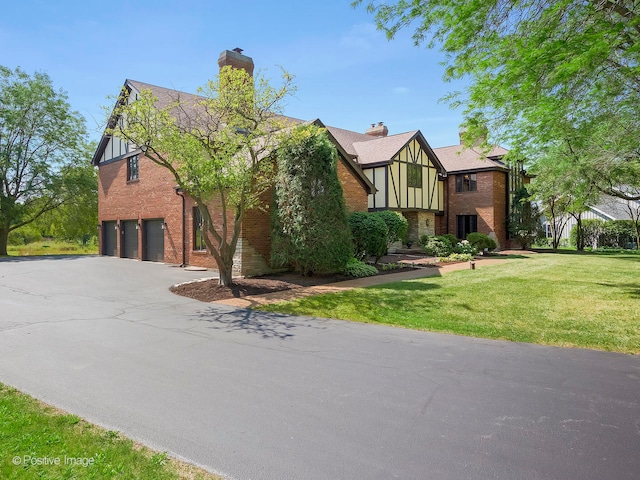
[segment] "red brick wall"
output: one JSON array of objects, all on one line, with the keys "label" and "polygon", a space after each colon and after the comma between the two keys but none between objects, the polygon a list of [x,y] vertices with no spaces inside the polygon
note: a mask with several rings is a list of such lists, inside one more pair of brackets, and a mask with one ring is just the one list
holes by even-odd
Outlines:
[{"label": "red brick wall", "polygon": [[364,212],[368,211],[368,195],[363,185],[354,173],[344,165],[343,161],[338,161],[338,177],[342,185],[346,208],[349,213],[356,211],[360,211]]},{"label": "red brick wall", "polygon": [[[183,259],[182,214],[182,199],[174,192],[175,181],[171,173],[143,156],[139,158],[139,180],[127,182],[127,163],[125,159],[99,166],[99,222],[133,220],[157,219],[164,218],[166,225],[164,232],[165,263],[181,264]],[[273,192],[271,188],[261,196],[265,209],[253,209],[245,213],[235,268],[243,264],[240,273],[246,275],[257,275],[268,271],[271,245],[270,212]],[[185,244],[184,259],[187,264],[217,269],[215,258],[203,251],[194,251],[193,200],[187,197],[185,201]],[[342,184],[348,211],[367,211],[367,192],[352,171],[339,161],[337,173]],[[214,224],[221,225],[221,210],[214,199],[209,208]],[[229,240],[233,223],[233,212],[228,212]],[[139,260],[143,258],[142,235],[139,234]],[[119,229],[118,240],[118,256],[121,251],[121,237]],[[102,235],[100,235],[100,247],[102,252]]]},{"label": "red brick wall", "polygon": [[[103,221],[111,221],[138,220],[140,224],[144,219],[164,219],[166,224],[164,241],[165,259],[167,263],[181,263],[182,248],[181,243],[182,228],[181,213],[181,199],[175,193],[174,187],[175,181],[169,171],[158,166],[145,157],[141,155],[139,162],[139,179],[131,182],[127,182],[127,160],[125,159],[103,165],[99,167],[98,206],[98,216],[100,225]],[[142,234],[138,234],[138,248],[139,260],[143,257]],[[120,228],[117,241],[119,256],[121,253],[121,243],[122,237]],[[98,238],[102,249],[102,233]]]},{"label": "red brick wall", "polygon": [[477,191],[456,193],[456,175],[451,173],[448,177],[447,192],[446,198],[448,210],[446,214],[449,233],[457,235],[457,215],[478,215],[478,231],[487,235],[493,231],[502,248],[506,245],[506,203],[507,173],[499,171],[486,171],[477,173]]}]

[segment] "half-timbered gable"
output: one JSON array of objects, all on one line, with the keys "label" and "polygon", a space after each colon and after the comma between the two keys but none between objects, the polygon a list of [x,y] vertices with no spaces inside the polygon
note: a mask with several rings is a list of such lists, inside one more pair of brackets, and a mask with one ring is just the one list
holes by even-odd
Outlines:
[{"label": "half-timbered gable", "polygon": [[[368,198],[368,207],[370,211],[386,210],[387,209],[399,211],[409,220],[409,239],[416,241],[421,235],[434,233],[435,215],[444,211],[444,171],[437,157],[420,131],[414,131],[390,136],[386,136],[387,129],[380,124],[376,128],[373,124],[370,134],[361,134],[340,129],[329,127],[330,132],[354,158],[376,189]],[[381,132],[382,136],[373,136]]]}]

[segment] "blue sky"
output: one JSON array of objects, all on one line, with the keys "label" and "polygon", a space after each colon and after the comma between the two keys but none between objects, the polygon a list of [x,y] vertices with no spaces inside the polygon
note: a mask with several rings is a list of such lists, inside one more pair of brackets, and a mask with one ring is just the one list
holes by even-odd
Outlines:
[{"label": "blue sky", "polygon": [[142,0],[137,2],[76,0],[42,1],[25,0],[4,4],[0,24],[0,64],[13,69],[18,66],[30,73],[43,70],[50,76],[56,87],[65,89],[72,107],[86,118],[91,137],[98,140],[104,121],[103,106],[112,104],[107,96],[116,94],[127,78],[193,93],[218,71],[217,58],[222,50],[241,47],[267,77],[277,77],[280,65],[294,76],[298,91],[288,102],[285,114],[307,120],[320,118],[325,124],[362,132],[374,122],[384,121],[391,134],[420,129],[433,147],[457,144],[461,113],[438,100],[448,92],[461,89],[463,85],[443,82],[442,53],[414,46],[408,30],[390,42],[374,26],[372,16],[362,7],[353,10],[349,0],[327,0],[322,2],[280,1],[184,0],[176,2]]}]

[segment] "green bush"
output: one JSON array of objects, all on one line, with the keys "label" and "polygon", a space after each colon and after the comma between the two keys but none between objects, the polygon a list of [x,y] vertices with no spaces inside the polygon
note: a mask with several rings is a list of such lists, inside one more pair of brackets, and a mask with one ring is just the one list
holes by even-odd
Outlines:
[{"label": "green bush", "polygon": [[456,236],[452,234],[451,234],[448,233],[441,236],[445,238],[450,242],[451,245],[455,247],[458,242],[458,240]]},{"label": "green bush", "polygon": [[448,256],[444,257],[440,257],[439,261],[444,262],[451,262],[470,261],[474,259],[473,255],[464,253],[453,253]]},{"label": "green bush", "polygon": [[380,217],[384,222],[387,228],[387,239],[386,237],[387,249],[393,242],[400,241],[404,241],[406,237],[408,229],[408,220],[401,214],[397,212],[389,210],[382,210],[373,214]]},{"label": "green bush", "polygon": [[[635,242],[635,230],[633,221],[629,220],[621,220],[605,221],[598,219],[587,219],[582,221],[584,241],[585,246],[595,247],[618,248],[624,248],[629,244]],[[570,233],[570,244],[574,247],[577,243],[577,225],[574,225]]]},{"label": "green bush", "polygon": [[39,230],[33,225],[27,225],[9,232],[8,239],[8,244],[13,246],[24,245],[42,240],[42,236]]},{"label": "green bush", "polygon": [[354,212],[349,216],[348,220],[353,238],[356,259],[361,260],[367,256],[371,256],[377,259],[385,254],[387,247],[388,229],[382,217],[376,214],[364,212]]},{"label": "green bush", "polygon": [[429,255],[439,257],[446,257],[453,253],[453,247],[447,238],[443,236],[425,236],[420,237],[420,242],[426,254]]},{"label": "green bush", "polygon": [[487,249],[492,250],[498,247],[497,246],[496,242],[488,236],[484,234],[478,232],[468,233],[466,240],[480,251]]},{"label": "green bush", "polygon": [[289,266],[305,276],[316,273],[341,271],[353,254],[353,244],[349,230],[343,192],[337,173],[338,156],[335,147],[328,138],[324,130],[313,126],[303,126],[295,129],[281,147],[278,153],[275,192],[275,206],[272,217],[272,242],[271,261],[274,266]]},{"label": "green bush", "polygon": [[371,265],[365,263],[355,258],[351,258],[348,262],[344,269],[343,273],[348,276],[356,278],[360,278],[365,277],[376,275],[379,271]]}]

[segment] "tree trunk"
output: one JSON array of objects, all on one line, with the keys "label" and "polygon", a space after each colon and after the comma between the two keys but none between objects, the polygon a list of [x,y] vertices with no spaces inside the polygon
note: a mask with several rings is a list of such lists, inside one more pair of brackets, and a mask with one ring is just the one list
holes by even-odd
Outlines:
[{"label": "tree trunk", "polygon": [[232,285],[233,281],[232,271],[233,263],[230,265],[218,265],[220,278],[219,279],[219,285],[228,286]]},{"label": "tree trunk", "polygon": [[233,254],[236,252],[232,252],[230,247],[226,242],[220,246],[220,257],[221,261],[218,266],[220,278],[219,279],[219,285],[228,286],[233,285]]},{"label": "tree trunk", "polygon": [[8,236],[9,232],[8,228],[2,227],[0,227],[0,256],[7,256],[8,254],[7,250]]},{"label": "tree trunk", "polygon": [[576,234],[576,246],[578,251],[584,251],[585,244],[584,237],[584,232],[582,222],[581,215],[576,216],[576,227],[577,225]]}]

